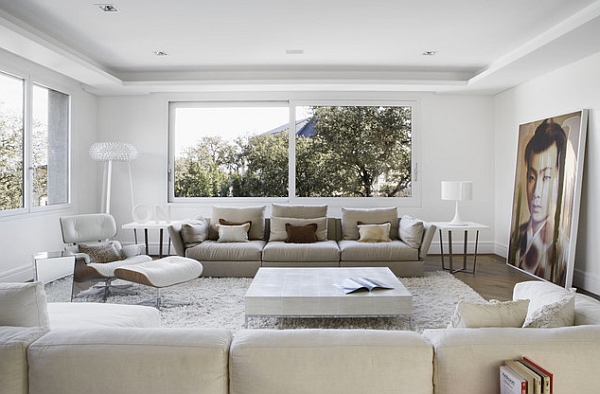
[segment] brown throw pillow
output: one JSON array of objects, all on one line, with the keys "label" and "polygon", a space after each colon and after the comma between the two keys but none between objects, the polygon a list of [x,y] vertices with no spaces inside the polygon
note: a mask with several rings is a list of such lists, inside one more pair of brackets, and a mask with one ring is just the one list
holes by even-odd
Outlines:
[{"label": "brown throw pillow", "polygon": [[248,224],[249,224],[251,228],[252,224],[252,221],[236,222],[227,221],[227,220],[221,218],[219,219],[219,223],[220,225],[231,226],[236,226]]},{"label": "brown throw pillow", "polygon": [[89,255],[91,263],[106,263],[121,260],[121,256],[113,244],[110,243],[95,245],[83,244],[78,244],[79,252],[84,253]]},{"label": "brown throw pillow", "polygon": [[287,243],[314,243],[318,241],[316,233],[317,227],[317,223],[311,223],[306,225],[300,226],[295,226],[288,223],[285,224],[287,235],[287,239],[284,241]]}]

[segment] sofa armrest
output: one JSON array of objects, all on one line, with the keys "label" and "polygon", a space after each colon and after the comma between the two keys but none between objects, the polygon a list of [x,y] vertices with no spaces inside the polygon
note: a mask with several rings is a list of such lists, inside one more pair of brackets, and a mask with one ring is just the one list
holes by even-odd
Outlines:
[{"label": "sofa armrest", "polygon": [[176,253],[178,256],[185,257],[185,246],[181,234],[182,221],[178,222],[174,222],[166,228],[167,230]]},{"label": "sofa armrest", "polygon": [[434,236],[437,229],[436,226],[428,222],[423,221],[424,229],[422,241],[421,245],[419,249],[419,258],[420,260],[427,256],[429,250]]}]

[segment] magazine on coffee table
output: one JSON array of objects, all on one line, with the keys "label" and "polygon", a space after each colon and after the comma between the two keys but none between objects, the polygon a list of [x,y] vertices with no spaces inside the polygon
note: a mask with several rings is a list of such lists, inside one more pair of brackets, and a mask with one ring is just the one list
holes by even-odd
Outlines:
[{"label": "magazine on coffee table", "polygon": [[348,278],[339,283],[335,283],[334,286],[339,289],[346,294],[352,293],[359,290],[367,290],[370,292],[375,289],[393,289],[393,287],[385,284],[377,280],[370,278],[360,277],[358,278]]}]

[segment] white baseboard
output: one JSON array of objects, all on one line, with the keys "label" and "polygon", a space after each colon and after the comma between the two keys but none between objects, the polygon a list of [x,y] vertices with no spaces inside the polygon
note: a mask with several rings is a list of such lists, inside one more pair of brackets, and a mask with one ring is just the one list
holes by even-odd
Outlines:
[{"label": "white baseboard", "polygon": [[594,294],[600,295],[600,277],[591,275],[585,273],[580,270],[575,269],[573,279],[573,286],[577,288],[585,289],[585,290]]},{"label": "white baseboard", "polygon": [[[477,253],[480,254],[487,254],[494,253],[494,243],[486,241],[479,241]],[[462,240],[460,241],[453,242],[453,254],[463,254],[464,248],[464,244]],[[429,250],[428,254],[441,254],[440,243],[438,242],[432,242],[431,246]],[[467,254],[473,254],[475,246],[475,241],[470,242],[470,240],[467,244]],[[443,242],[443,247],[444,253],[448,253],[449,250],[447,242]]]},{"label": "white baseboard", "polygon": [[0,282],[24,282],[33,280],[33,268],[31,264],[29,264],[6,271],[0,273]]}]

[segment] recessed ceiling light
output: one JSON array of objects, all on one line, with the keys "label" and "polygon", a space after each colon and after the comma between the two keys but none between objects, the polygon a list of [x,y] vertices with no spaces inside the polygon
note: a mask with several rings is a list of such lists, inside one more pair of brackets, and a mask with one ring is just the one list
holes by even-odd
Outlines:
[{"label": "recessed ceiling light", "polygon": [[287,55],[299,55],[304,54],[304,50],[302,49],[287,49],[286,52]]},{"label": "recessed ceiling light", "polygon": [[119,12],[119,10],[113,5],[115,4],[94,4],[97,5],[102,11],[107,12]]},{"label": "recessed ceiling light", "polygon": [[153,53],[157,56],[168,56],[168,53],[164,51],[158,50],[157,51],[153,51]]},{"label": "recessed ceiling light", "polygon": [[421,54],[424,56],[433,56],[437,54],[437,51],[433,50],[429,50],[431,51],[425,51]]}]

